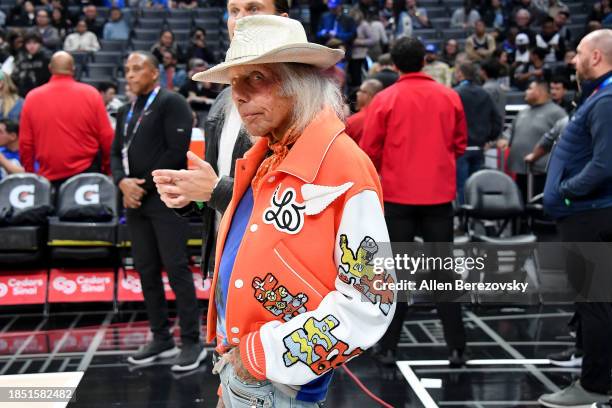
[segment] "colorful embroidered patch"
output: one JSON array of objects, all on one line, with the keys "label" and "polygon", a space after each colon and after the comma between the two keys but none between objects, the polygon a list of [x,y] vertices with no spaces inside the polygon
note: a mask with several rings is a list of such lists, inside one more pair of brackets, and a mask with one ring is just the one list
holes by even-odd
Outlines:
[{"label": "colorful embroidered patch", "polygon": [[276,316],[282,316],[284,321],[288,321],[292,318],[302,313],[306,312],[306,305],[308,298],[306,294],[300,293],[294,296],[283,286],[278,286],[278,280],[272,274],[268,273],[263,279],[256,277],[253,279],[252,286],[255,291],[254,295],[258,302],[262,303],[264,308]]},{"label": "colorful embroidered patch", "polygon": [[279,185],[272,196],[270,202],[271,206],[264,210],[263,217],[263,222],[269,225],[273,225],[278,231],[293,235],[300,232],[304,224],[304,220],[305,204],[297,202],[297,192],[291,187],[286,188],[279,197],[280,185]]},{"label": "colorful embroidered patch", "polygon": [[364,237],[356,253],[353,252],[349,246],[347,235],[341,234],[339,243],[342,253],[341,262],[346,268],[340,265],[338,278],[345,283],[352,286],[366,297],[373,304],[379,304],[379,308],[385,316],[389,313],[391,306],[394,301],[394,294],[392,290],[379,290],[375,289],[374,283],[380,281],[389,283],[394,281],[393,277],[388,273],[376,274],[372,262],[379,249],[375,241],[369,236]]},{"label": "colorful embroidered patch", "polygon": [[328,315],[320,321],[312,317],[306,320],[302,328],[298,329],[286,336],[283,340],[287,350],[283,355],[285,366],[289,367],[299,362],[306,364],[316,375],[320,375],[346,362],[360,354],[363,350],[357,347],[351,352],[347,354],[348,344],[338,339],[330,332],[339,325],[339,321],[332,315]]}]

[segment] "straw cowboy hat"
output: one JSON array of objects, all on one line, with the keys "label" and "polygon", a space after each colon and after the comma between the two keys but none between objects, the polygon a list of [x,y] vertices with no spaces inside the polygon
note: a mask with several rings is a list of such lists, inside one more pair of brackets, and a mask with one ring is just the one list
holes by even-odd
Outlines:
[{"label": "straw cowboy hat", "polygon": [[308,42],[304,28],[300,22],[289,18],[271,15],[256,15],[241,18],[237,21],[233,39],[227,52],[225,61],[203,72],[195,74],[192,79],[197,81],[230,84],[228,69],[236,66],[245,65],[275,63],[299,63],[311,65],[324,69],[331,67],[344,57],[344,52]]}]

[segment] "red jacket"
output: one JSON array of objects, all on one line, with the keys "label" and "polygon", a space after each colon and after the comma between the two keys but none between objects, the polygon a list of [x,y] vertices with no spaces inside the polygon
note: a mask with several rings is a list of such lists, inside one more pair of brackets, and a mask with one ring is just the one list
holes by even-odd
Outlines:
[{"label": "red jacket", "polygon": [[361,110],[347,118],[346,123],[346,133],[358,144],[363,134],[363,130],[368,107],[361,108]]},{"label": "red jacket", "polygon": [[384,201],[401,204],[416,205],[430,205],[450,202],[456,198],[456,158],[464,153],[467,142],[467,128],[462,102],[455,91],[435,82],[430,76],[422,73],[403,74],[396,83],[377,94],[369,106],[360,146],[371,158],[381,177]]},{"label": "red jacket", "polygon": [[102,171],[108,175],[110,168],[110,149],[114,134],[101,96],[95,88],[89,85],[77,82],[71,76],[61,75],[53,75],[49,83],[32,90],[26,97],[20,121],[20,159],[26,171],[33,172],[35,160],[40,164],[39,174],[52,181],[64,179],[80,173],[90,167],[98,152],[102,151]]}]

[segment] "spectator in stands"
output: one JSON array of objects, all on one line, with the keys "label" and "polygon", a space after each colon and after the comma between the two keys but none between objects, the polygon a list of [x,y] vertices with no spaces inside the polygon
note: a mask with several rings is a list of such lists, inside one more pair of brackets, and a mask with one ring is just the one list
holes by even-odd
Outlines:
[{"label": "spectator in stands", "polygon": [[501,117],[503,124],[505,117],[505,109],[507,92],[500,83],[499,79],[502,66],[496,59],[492,58],[481,63],[481,70],[480,72],[484,82],[483,85],[483,89],[489,94],[497,109]]},{"label": "spectator in stands", "polygon": [[125,19],[121,10],[117,7],[113,7],[110,12],[110,19],[105,23],[103,31],[103,36],[104,40],[129,40],[130,29]]},{"label": "spectator in stands", "polygon": [[554,17],[554,21],[559,34],[567,46],[571,45],[573,37],[572,33],[567,26],[567,23],[570,17],[570,13],[562,10]]},{"label": "spectator in stands", "polygon": [[528,36],[524,33],[519,33],[516,37],[516,49],[514,53],[514,57],[513,66],[516,67],[523,64],[528,64],[531,60],[531,51],[529,48],[529,40]]},{"label": "spectator in stands", "polygon": [[396,38],[404,36],[411,36],[414,30],[422,29],[432,27],[428,17],[426,8],[417,6],[417,0],[406,0],[405,5],[405,10],[398,14],[396,26]]},{"label": "spectator in stands", "polygon": [[368,56],[375,62],[378,58],[378,57],[388,50],[389,42],[389,38],[386,31],[385,27],[379,17],[377,13],[369,13],[369,15],[366,15],[367,20],[370,25],[372,33],[374,40],[374,45],[369,48],[368,52]]},{"label": "spectator in stands", "polygon": [[370,78],[376,79],[382,83],[384,89],[394,84],[398,79],[399,75],[394,65],[390,54],[388,53],[380,56],[378,60],[378,71]]},{"label": "spectator in stands", "polygon": [[72,26],[70,19],[66,17],[63,9],[59,8],[54,8],[51,13],[51,26],[55,28],[58,32],[60,39],[64,39]]},{"label": "spectator in stands", "polygon": [[[541,19],[548,14],[545,6],[541,3],[536,3],[531,0],[519,0],[517,5],[514,10],[516,12],[523,10],[528,11],[529,15],[529,24],[534,23],[539,23]],[[540,9],[539,5],[543,5]]]},{"label": "spectator in stands", "polygon": [[36,11],[33,2],[28,0],[24,2],[17,1],[16,5],[11,9],[10,16],[9,20],[11,25],[21,27],[30,27],[35,25],[36,21]]},{"label": "spectator in stands", "polygon": [[[343,58],[331,68],[327,72],[332,76],[340,89],[345,91],[346,85],[346,73],[347,65],[346,58]],[[346,47],[342,41],[336,38],[333,38],[326,43],[325,46],[332,49],[340,49],[345,52],[346,57]]]},{"label": "spectator in stands", "polygon": [[331,39],[336,38],[340,40],[346,45],[351,44],[356,35],[356,25],[353,19],[349,16],[342,13],[342,2],[339,0],[328,0],[329,11],[322,15],[316,37],[318,42],[324,44]]},{"label": "spectator in stands", "polygon": [[114,131],[116,124],[116,117],[118,110],[122,107],[124,103],[116,97],[117,93],[117,84],[110,82],[103,82],[98,85],[98,90],[103,99],[104,104],[106,109],[111,126]]},{"label": "spectator in stands", "polygon": [[12,78],[19,90],[20,96],[26,96],[29,91],[45,83],[49,80],[50,76],[48,65],[50,60],[42,48],[42,40],[39,34],[35,32],[29,32],[24,36],[25,47],[25,51],[21,52],[16,59],[15,63],[15,67],[12,74]]},{"label": "spectator in stands", "polygon": [[9,120],[4,119],[0,121],[0,180],[10,174],[22,173],[25,171],[19,159],[19,123]]},{"label": "spectator in stands", "polygon": [[178,90],[183,86],[187,78],[187,75],[184,69],[178,69],[176,55],[175,56],[171,50],[164,50],[162,53],[163,58],[159,67],[160,83],[161,87],[171,90]]},{"label": "spectator in stands", "polygon": [[445,43],[442,52],[441,61],[447,63],[451,68],[455,66],[455,62],[456,58],[459,53],[459,47],[456,39],[448,39]]},{"label": "spectator in stands", "polygon": [[0,72],[0,120],[10,120],[15,122],[19,122],[24,100],[19,96],[17,87],[12,80],[11,77],[3,72]]},{"label": "spectator in stands", "polygon": [[90,4],[83,7],[83,15],[85,19],[87,26],[87,30],[95,34],[98,38],[102,38],[103,34],[103,24],[98,21],[98,14],[96,6],[92,4]]},{"label": "spectator in stands", "polygon": [[465,183],[469,176],[482,168],[484,164],[484,151],[489,144],[500,137],[503,126],[502,117],[497,106],[492,99],[488,92],[483,89],[478,82],[478,69],[474,63],[465,63],[457,66],[455,70],[455,74],[458,85],[455,89],[461,99],[467,124],[468,134],[467,148],[464,154],[457,158],[457,178],[457,197],[459,204],[463,204],[464,200],[463,192]]},{"label": "spectator in stands", "polygon": [[452,83],[452,71],[446,63],[438,60],[438,48],[434,43],[426,44],[425,64],[422,71],[430,76],[439,83],[444,85],[450,87]]},{"label": "spectator in stands", "polygon": [[176,9],[176,8],[180,9],[184,9],[191,10],[196,9],[198,6],[198,1],[196,0],[174,0],[170,2],[170,8]]},{"label": "spectator in stands", "polygon": [[57,49],[61,46],[61,40],[58,32],[55,28],[50,25],[50,20],[48,11],[44,9],[37,10],[36,19],[36,28],[34,29],[40,36],[42,40],[42,43],[48,50],[53,51]]},{"label": "spectator in stands", "polygon": [[[63,51],[58,51],[53,56],[49,65],[52,75],[49,83],[34,90],[26,97],[20,122],[21,158],[24,168],[29,172],[34,172],[34,163],[38,162],[40,167],[37,173],[47,178],[57,188],[67,179],[77,174],[90,171],[110,174],[110,148],[113,137],[113,132],[109,122],[102,98],[97,90],[89,85],[74,80],[74,61],[71,55]],[[65,101],[78,101],[78,103],[69,103]]]},{"label": "spectator in stands", "polygon": [[548,16],[549,16],[554,19],[560,12],[564,12],[569,13],[569,9],[567,5],[566,4],[559,0],[548,0]]},{"label": "spectator in stands", "polygon": [[349,87],[358,87],[362,81],[362,72],[366,67],[366,57],[371,47],[375,45],[376,41],[370,24],[365,18],[363,14],[359,8],[353,8],[348,15],[352,18],[356,25],[356,36],[354,40],[348,66],[349,82]]},{"label": "spectator in stands", "polygon": [[536,46],[547,51],[547,53],[544,60],[549,63],[553,63],[562,60],[564,56],[566,46],[563,37],[560,35],[552,17],[546,17],[542,26],[542,32],[536,35]]},{"label": "spectator in stands", "polygon": [[533,195],[537,195],[544,190],[546,159],[540,159],[530,167],[525,163],[525,158],[534,148],[540,140],[556,123],[560,119],[566,116],[566,112],[551,100],[548,82],[542,79],[538,79],[530,82],[529,86],[525,94],[525,100],[529,107],[520,111],[513,121],[510,139],[500,139],[497,146],[503,148],[510,147],[510,152],[508,159],[508,169],[516,174],[516,180],[524,200],[528,200],[527,183],[527,175],[530,170],[534,175]]},{"label": "spectator in stands", "polygon": [[509,54],[502,49],[497,49],[492,58],[499,64],[499,76],[498,81],[503,90],[510,90],[510,78],[511,68],[509,64]]},{"label": "spectator in stands", "polygon": [[600,0],[593,5],[590,13],[588,17],[588,21],[597,21],[602,22],[612,11],[612,0]]},{"label": "spectator in stands", "polygon": [[474,62],[479,62],[487,59],[491,57],[496,48],[496,42],[492,35],[486,33],[486,26],[482,20],[477,20],[474,24],[475,32],[466,39],[465,50],[469,57]]},{"label": "spectator in stands", "polygon": [[15,67],[16,58],[23,50],[23,35],[20,30],[16,31],[9,31],[8,36],[8,54],[5,60],[2,62],[0,70],[7,75],[12,75]]},{"label": "spectator in stands", "polygon": [[191,79],[195,74],[205,71],[208,67],[208,65],[203,59],[193,58],[189,63],[190,70],[186,82],[180,90],[180,93],[185,96],[191,107],[195,112],[202,113],[207,113],[210,109],[216,98],[220,92],[218,85],[207,82],[195,81]]},{"label": "spectator in stands", "polygon": [[477,21],[481,20],[480,14],[474,5],[472,0],[464,0],[464,5],[453,12],[451,19],[450,26],[453,28],[461,28],[465,29],[469,28],[473,28],[476,22]]},{"label": "spectator in stands", "polygon": [[481,12],[482,20],[485,22],[486,26],[491,27],[502,32],[507,28],[508,24],[508,17],[501,0],[486,0],[487,5],[485,7]]},{"label": "spectator in stands", "polygon": [[170,4],[169,5],[169,0],[145,0],[145,7],[147,8],[164,9],[168,9]]},{"label": "spectator in stands", "polygon": [[530,52],[530,62],[521,64],[516,70],[514,74],[514,87],[522,91],[526,90],[530,82],[537,79],[545,81],[550,80],[552,73],[550,67],[545,63],[544,59],[547,53],[546,51],[540,48],[536,48]]},{"label": "spectator in stands", "polygon": [[128,56],[125,67],[125,75],[131,89],[137,96],[135,103],[125,105],[118,113],[116,130],[112,148],[111,161],[113,178],[121,191],[126,212],[128,228],[132,239],[132,251],[135,267],[139,273],[153,339],[128,358],[128,362],[137,365],[147,364],[161,357],[170,357],[178,354],[171,331],[161,275],[162,267],[166,270],[172,288],[176,295],[178,316],[181,330],[182,348],[176,364],[171,367],[172,371],[188,371],[197,368],[206,355],[200,340],[200,320],[192,273],[189,269],[186,244],[189,226],[187,220],[176,216],[160,199],[150,173],[157,168],[179,169],[187,167],[186,155],[190,141],[192,125],[192,113],[185,99],[180,95],[159,87],[159,63],[151,53],[136,51]]},{"label": "spectator in stands", "polygon": [[95,34],[87,30],[87,24],[84,19],[80,19],[76,25],[75,32],[67,36],[64,45],[64,50],[70,52],[79,51],[94,52],[100,50],[100,45]]},{"label": "spectator in stands", "polygon": [[564,65],[556,67],[553,73],[553,76],[563,78],[568,88],[572,90],[577,90],[576,68],[573,62],[576,55],[576,50],[568,50],[565,54],[564,61]]},{"label": "spectator in stands", "polygon": [[206,37],[206,30],[200,27],[196,27],[193,31],[191,37],[191,41],[186,54],[187,60],[189,61],[195,58],[204,60],[209,64],[213,64],[218,63],[211,49],[207,48]]},{"label": "spectator in stands", "polygon": [[392,39],[395,33],[394,2],[393,0],[385,0],[384,4],[379,13],[380,20],[385,28],[385,30],[389,39]]},{"label": "spectator in stands", "polygon": [[518,33],[526,34],[529,40],[529,46],[535,46],[535,33],[530,27],[532,17],[530,12],[525,9],[519,9],[515,15],[515,24],[518,29]]},{"label": "spectator in stands", "polygon": [[550,83],[550,90],[551,100],[566,111],[567,114],[569,114],[574,110],[574,106],[571,98],[568,94],[568,87],[564,78],[560,77],[553,77]]},{"label": "spectator in stands", "polygon": [[[550,158],[543,202],[546,213],[556,220],[562,242],[596,242],[609,241],[612,234],[611,220],[612,186],[610,179],[612,160],[611,142],[612,114],[611,96],[612,48],[612,31],[608,29],[591,33],[580,42],[575,62],[579,77],[587,82],[583,83],[583,102],[562,134]],[[542,395],[537,402],[547,407],[593,406],[605,407],[610,405],[612,357],[612,302],[576,303],[576,313],[580,320],[579,332],[576,340],[582,340],[583,359],[580,378],[564,389],[552,394]],[[569,282],[586,284],[585,289],[577,285],[578,298],[604,299],[598,287],[609,293],[608,276],[603,279],[593,274],[597,264],[584,257],[584,246],[572,254],[574,246],[570,244],[572,249],[567,254],[566,266]],[[591,254],[607,249],[594,247]],[[590,289],[594,291],[595,296],[585,295]],[[609,269],[604,266],[604,270],[607,274]]]},{"label": "spectator in stands", "polygon": [[[426,49],[418,39],[406,37],[398,40],[391,50],[392,60],[402,74],[398,82],[382,91],[374,98],[368,110],[360,145],[372,160],[381,177],[386,217],[391,242],[411,242],[418,228],[425,242],[453,242],[453,201],[456,195],[456,158],[464,153],[467,140],[467,132],[462,103],[457,93],[422,73]],[[452,367],[462,366],[465,361],[465,330],[462,322],[460,305],[456,303],[438,303],[438,312],[443,323],[444,336],[450,352],[449,361]],[[395,316],[387,332],[379,344],[378,360],[386,364],[396,364],[395,354],[402,329],[407,306],[406,302],[398,302]]]},{"label": "spectator in stands", "polygon": [[346,121],[346,133],[358,144],[363,134],[364,124],[367,115],[368,107],[376,94],[383,89],[383,84],[379,81],[375,79],[366,79],[360,86],[357,92],[357,102],[356,104],[358,112],[348,117]]},{"label": "spectator in stands", "polygon": [[176,57],[178,61],[182,61],[183,57],[183,51],[180,46],[176,43],[174,35],[172,31],[168,29],[161,30],[159,41],[152,46],[150,51],[159,61],[163,61],[163,52],[168,51],[172,52]]}]

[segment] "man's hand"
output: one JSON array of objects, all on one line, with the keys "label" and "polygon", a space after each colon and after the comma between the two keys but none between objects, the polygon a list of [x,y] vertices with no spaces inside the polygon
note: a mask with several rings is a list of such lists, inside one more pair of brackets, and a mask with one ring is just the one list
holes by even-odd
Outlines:
[{"label": "man's hand", "polygon": [[192,201],[197,201],[206,202],[210,200],[213,191],[219,179],[209,163],[201,159],[192,152],[188,152],[187,157],[195,164],[196,168],[192,170],[156,170],[152,172],[153,180],[156,184],[157,190],[165,204],[171,208],[178,208],[183,207]]},{"label": "man's hand", "polygon": [[246,383],[255,383],[259,381],[252,376],[248,370],[244,366],[241,358],[240,351],[239,347],[234,347],[228,354],[228,362],[233,366],[234,372],[238,378],[242,381]]},{"label": "man's hand", "polygon": [[129,178],[123,178],[119,184],[119,188],[123,194],[123,205],[127,208],[132,208],[130,209],[139,208],[141,205],[142,198],[147,192],[140,186],[145,183],[145,179]]},{"label": "man's hand", "polygon": [[507,148],[509,144],[507,139],[501,138],[502,139],[498,139],[497,143],[497,147],[500,149],[505,149]]}]

